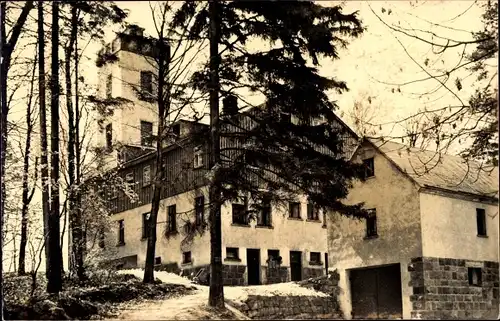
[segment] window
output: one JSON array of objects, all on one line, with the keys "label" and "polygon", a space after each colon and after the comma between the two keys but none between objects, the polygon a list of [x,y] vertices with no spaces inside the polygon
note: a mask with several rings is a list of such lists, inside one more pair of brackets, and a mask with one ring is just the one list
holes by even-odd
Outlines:
[{"label": "window", "polygon": [[113,141],[112,132],[112,125],[111,123],[107,125],[105,129],[106,143],[106,147],[109,152],[112,148],[112,139]]},{"label": "window", "polygon": [[480,236],[487,236],[486,223],[486,216],[485,211],[486,210],[477,208],[476,210],[477,226],[477,235]]},{"label": "window", "polygon": [[290,202],[289,205],[289,217],[292,218],[296,218],[300,219],[301,218],[300,211],[300,203],[298,202]]},{"label": "window", "polygon": [[161,265],[161,257],[155,257],[155,259],[154,264],[157,265]]},{"label": "window", "polygon": [[319,252],[310,252],[310,264],[321,264],[321,253]]},{"label": "window", "polygon": [[142,121],[140,122],[141,140],[141,145],[144,146],[152,146],[153,141],[152,136],[153,138],[153,124],[150,122],[146,121]]},{"label": "window", "polygon": [[233,224],[237,224],[246,225],[249,223],[247,223],[246,206],[242,204],[232,204],[232,218]]},{"label": "window", "polygon": [[119,220],[118,223],[118,245],[124,245],[125,243],[125,235],[124,224],[124,220]]},{"label": "window", "polygon": [[271,204],[269,200],[263,200],[262,207],[257,218],[257,225],[260,226],[272,226],[271,215],[272,211],[271,210]]},{"label": "window", "polygon": [[143,186],[147,186],[150,185],[151,181],[151,170],[149,165],[148,165],[143,168]]},{"label": "window", "polygon": [[172,126],[172,133],[177,136],[180,136],[180,124],[176,124]]},{"label": "window", "polygon": [[227,247],[226,250],[226,259],[239,260],[239,249],[237,248],[233,248]]},{"label": "window", "polygon": [[183,264],[187,264],[192,262],[191,252],[189,251],[187,252],[183,252],[182,258],[182,262]]},{"label": "window", "polygon": [[106,86],[106,98],[112,98],[112,76],[110,73],[107,77]]},{"label": "window", "polygon": [[365,167],[365,178],[373,177],[374,175],[374,159],[373,157],[368,159],[363,160],[363,163]]},{"label": "window", "polygon": [[377,236],[377,224],[376,209],[369,209],[368,212],[369,214],[366,220],[366,237],[368,238]]},{"label": "window", "polygon": [[268,250],[268,257],[267,262],[270,268],[276,268],[276,266],[281,264],[282,262],[282,258],[281,258],[279,250]]},{"label": "window", "polygon": [[146,98],[153,98],[153,93],[154,95],[153,88],[153,73],[149,71],[141,71],[140,74],[140,83],[141,91],[142,95]]},{"label": "window", "polygon": [[199,168],[203,166],[203,152],[201,146],[199,146],[194,148],[194,168]]},{"label": "window", "polygon": [[319,208],[315,206],[314,205],[314,204],[309,202],[307,205],[307,219],[310,220],[319,220]]},{"label": "window", "polygon": [[281,122],[291,123],[292,121],[292,117],[290,113],[282,112],[281,112],[279,117]]},{"label": "window", "polygon": [[167,221],[167,232],[174,232],[177,230],[176,225],[176,206],[175,204],[173,205],[168,206],[167,211],[168,218]]},{"label": "window", "polygon": [[133,172],[129,172],[128,174],[127,172],[125,179],[126,183],[133,183],[134,181],[134,174]]},{"label": "window", "polygon": [[482,286],[482,269],[478,267],[469,267],[468,270],[468,277],[469,285],[474,286]]},{"label": "window", "polygon": [[195,214],[196,218],[195,222],[198,227],[204,223],[204,196],[200,196],[196,198],[195,199]]},{"label": "window", "polygon": [[149,237],[150,233],[150,213],[144,213],[142,216],[142,239],[146,239]]}]

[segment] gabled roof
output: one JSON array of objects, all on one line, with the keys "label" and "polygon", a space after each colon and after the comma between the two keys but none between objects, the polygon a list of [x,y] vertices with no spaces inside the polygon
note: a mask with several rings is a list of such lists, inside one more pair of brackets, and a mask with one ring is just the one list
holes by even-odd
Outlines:
[{"label": "gabled roof", "polygon": [[374,146],[403,172],[422,188],[430,187],[447,190],[453,192],[465,193],[498,198],[499,183],[498,182],[498,167],[481,168],[479,163],[474,161],[465,161],[462,157],[444,154],[439,154],[434,151],[424,150],[416,148],[410,148],[402,144],[376,139],[366,139]]}]

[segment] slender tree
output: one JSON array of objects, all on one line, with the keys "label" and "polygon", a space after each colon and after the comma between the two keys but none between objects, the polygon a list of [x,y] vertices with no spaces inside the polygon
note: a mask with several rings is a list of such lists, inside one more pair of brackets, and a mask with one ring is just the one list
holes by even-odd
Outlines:
[{"label": "slender tree", "polygon": [[[26,134],[23,159],[22,191],[21,225],[21,235],[19,253],[19,257],[18,274],[23,276],[26,272],[25,266],[26,254],[26,247],[28,240],[28,224],[29,216],[28,218],[29,207],[35,191],[35,186],[30,191],[29,182],[31,147],[31,143],[34,125],[35,125],[33,114],[33,108],[34,92],[33,92],[35,81],[37,60],[35,55],[35,60],[34,58],[33,68],[26,111]],[[35,164],[35,173],[37,170],[37,164]],[[37,179],[37,175],[35,174],[35,183]]]},{"label": "slender tree", "polygon": [[157,236],[158,214],[164,186],[174,183],[167,181],[167,167],[172,165],[167,163],[167,159],[163,154],[164,143],[172,133],[174,123],[183,112],[198,98],[189,89],[184,79],[189,79],[189,67],[198,55],[203,46],[203,42],[197,44],[194,40],[187,37],[188,28],[194,21],[188,20],[187,25],[181,28],[181,32],[177,33],[169,21],[169,15],[172,11],[171,3],[165,2],[155,8],[151,6],[151,11],[157,32],[157,39],[153,40],[157,43],[157,53],[151,61],[157,83],[155,102],[157,109],[157,129],[155,155],[155,166],[152,202],[148,228],[149,230],[145,266],[144,283],[154,282],[154,264],[156,240]]},{"label": "slender tree", "polygon": [[[259,213],[269,202],[283,203],[305,194],[314,203],[325,211],[356,218],[365,218],[367,214],[360,203],[349,207],[342,203],[353,180],[361,178],[362,166],[350,163],[348,159],[350,144],[356,144],[356,136],[342,126],[334,112],[338,105],[328,99],[326,91],[333,90],[339,94],[348,89],[344,82],[319,75],[317,68],[322,58],[338,59],[337,47],[346,47],[349,39],[364,32],[356,14],[343,14],[341,6],[324,7],[311,1],[275,2],[227,2],[211,2],[209,11],[194,2],[185,2],[176,15],[179,23],[194,15],[196,20],[190,36],[201,39],[209,35],[213,43],[209,60],[202,71],[195,73],[193,77],[196,89],[211,92],[211,127],[210,144],[217,144],[220,135],[220,145],[211,147],[211,225],[211,268],[209,305],[223,306],[219,205],[239,197],[242,193],[252,198],[252,211]],[[219,76],[220,94],[226,101],[232,101],[233,107],[218,119],[217,92],[215,73]],[[251,40],[270,41],[270,50],[256,50],[246,45]],[[249,91],[262,94],[263,104],[250,104],[244,97]],[[246,107],[253,107],[238,114],[239,107],[233,103],[239,100],[245,102]],[[216,33],[218,24],[220,29],[220,39]]]},{"label": "slender tree", "polygon": [[[209,100],[210,112],[210,156],[209,169],[216,171],[220,163],[220,135],[219,112],[219,94],[220,90],[219,75],[220,57],[219,53],[220,33],[220,26],[219,5],[218,0],[212,0],[209,4],[209,18],[210,22],[209,29],[210,48],[209,75],[209,90],[210,96]],[[221,206],[223,202],[221,196],[221,181],[215,180],[209,190],[210,208],[209,216],[210,228],[211,251],[210,258],[210,277],[209,302],[209,306],[224,307],[224,298],[222,272],[222,247],[221,214]]]},{"label": "slender tree", "polygon": [[46,103],[46,87],[45,64],[45,40],[44,23],[43,0],[38,0],[38,69],[39,75],[38,79],[39,89],[39,111],[40,153],[42,201],[42,210],[44,231],[45,253],[45,270],[48,279],[49,265],[49,248],[48,241],[50,206],[49,173],[48,150],[47,127],[47,117],[46,112],[47,108]]},{"label": "slender tree", "polygon": [[59,93],[60,95],[59,81],[59,2],[52,2],[52,44],[51,77],[50,81],[51,87],[51,203],[51,209],[49,219],[49,276],[47,286],[47,292],[52,293],[58,293],[61,289],[62,280],[61,265],[62,261],[60,239],[60,221],[59,210],[60,206],[59,197]]}]

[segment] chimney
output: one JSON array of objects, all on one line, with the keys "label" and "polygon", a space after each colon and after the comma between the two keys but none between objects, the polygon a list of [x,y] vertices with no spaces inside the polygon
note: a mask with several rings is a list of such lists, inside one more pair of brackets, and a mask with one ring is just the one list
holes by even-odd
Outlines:
[{"label": "chimney", "polygon": [[144,28],[139,27],[138,25],[132,24],[130,25],[128,25],[125,30],[124,33],[130,35],[143,37]]},{"label": "chimney", "polygon": [[233,95],[229,95],[223,99],[223,115],[229,116],[233,116],[237,114],[238,112],[237,97]]}]

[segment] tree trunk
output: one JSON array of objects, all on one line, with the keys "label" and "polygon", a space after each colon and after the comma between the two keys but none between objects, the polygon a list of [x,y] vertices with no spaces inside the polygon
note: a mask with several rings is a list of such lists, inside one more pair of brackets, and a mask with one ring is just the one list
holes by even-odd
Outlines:
[{"label": "tree trunk", "polygon": [[58,52],[59,46],[59,3],[54,1],[52,4],[52,51],[51,74],[51,169],[51,208],[49,220],[49,276],[47,286],[47,293],[59,293],[61,289],[62,278],[61,267],[62,256],[60,243],[59,239],[60,235],[59,198],[59,56]]},{"label": "tree trunk", "polygon": [[[3,249],[4,221],[4,201],[6,193],[4,176],[5,164],[6,140],[6,120],[7,106],[6,97],[7,89],[6,77],[7,73],[5,69],[4,59],[5,57],[5,35],[6,37],[5,26],[6,2],[2,2],[0,5],[0,54],[2,57],[2,61],[0,64],[0,109],[1,114],[0,117],[0,181],[1,188],[0,195],[0,248]],[[3,280],[0,280],[0,286],[1,308],[0,315],[2,320],[4,320],[3,309],[4,311],[3,286]],[[3,275],[3,252],[1,249],[0,252],[0,275]]]},{"label": "tree trunk", "polygon": [[75,193],[75,213],[76,221],[79,222],[78,226],[78,230],[80,241],[77,245],[78,247],[78,251],[81,255],[81,265],[84,266],[84,262],[86,245],[83,226],[81,204],[81,189],[80,185],[81,179],[81,151],[79,129],[80,118],[79,101],[79,93],[78,89],[79,75],[78,37],[75,37],[74,59],[75,71],[75,161],[76,173],[75,184],[76,188]]},{"label": "tree trunk", "polygon": [[40,132],[41,164],[42,201],[42,207],[45,249],[45,259],[46,277],[48,278],[49,264],[48,225],[49,227],[48,221],[50,210],[49,174],[48,153],[47,128],[46,117],[46,112],[45,61],[44,50],[45,52],[44,27],[44,22],[43,1],[38,1],[38,41],[39,87],[39,110]]},{"label": "tree trunk", "polygon": [[156,167],[154,181],[152,203],[148,229],[149,229],[145,267],[143,283],[150,283],[154,281],[154,266],[157,223],[157,219],[159,210],[163,181],[166,166],[162,166],[162,155],[163,141],[167,130],[166,125],[166,118],[170,110],[170,91],[169,80],[165,81],[168,76],[169,51],[165,44],[162,31],[159,38],[158,71],[158,84],[157,93],[158,115],[158,125],[156,145]]},{"label": "tree trunk", "polygon": [[72,100],[71,62],[74,45],[77,35],[77,7],[72,5],[71,14],[71,28],[69,44],[65,47],[65,67],[66,89],[66,103],[67,107],[69,128],[68,133],[68,175],[69,179],[68,196],[68,213],[71,236],[71,250],[73,259],[70,266],[76,273],[79,280],[83,281],[85,277],[83,262],[83,256],[80,249],[81,237],[81,222],[77,205],[75,178],[75,150],[76,140],[80,139],[76,135],[75,124],[76,123]]},{"label": "tree trunk", "polygon": [[224,307],[224,302],[222,265],[221,208],[221,197],[220,180],[217,173],[220,162],[220,143],[219,108],[219,93],[220,89],[219,76],[219,72],[220,58],[218,48],[220,33],[220,22],[218,8],[219,5],[217,0],[211,0],[209,4],[210,34],[210,138],[210,170],[214,171],[214,179],[211,183],[209,192],[210,206],[209,218],[210,222],[210,240],[211,246],[210,261],[211,265],[209,297],[209,305],[213,307]]},{"label": "tree trunk", "polygon": [[37,58],[35,55],[35,60],[33,66],[33,72],[30,85],[29,97],[26,112],[26,127],[27,131],[26,135],[24,156],[23,161],[22,192],[21,226],[21,233],[19,257],[18,272],[19,275],[26,275],[25,264],[26,250],[28,230],[28,214],[29,206],[33,193],[30,197],[29,186],[29,170],[31,150],[31,139],[33,130],[32,113],[33,89],[35,80],[36,70]]}]

